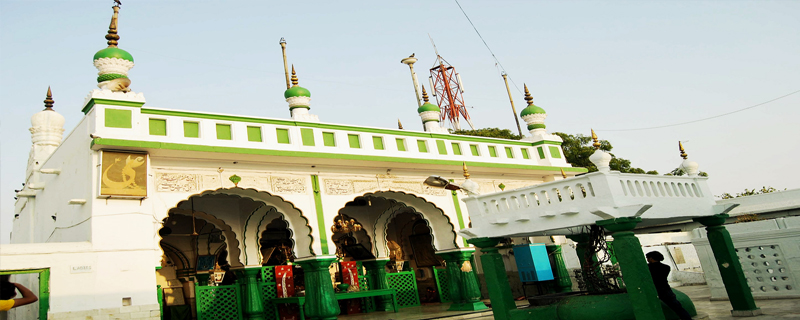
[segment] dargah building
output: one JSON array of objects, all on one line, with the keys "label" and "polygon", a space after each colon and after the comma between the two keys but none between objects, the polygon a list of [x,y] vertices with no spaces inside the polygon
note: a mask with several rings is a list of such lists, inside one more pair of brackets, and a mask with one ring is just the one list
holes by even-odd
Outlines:
[{"label": "dargah building", "polygon": [[[449,134],[440,124],[440,108],[426,99],[417,111],[425,125],[425,132],[329,123],[313,114],[311,88],[300,87],[301,77],[292,71],[285,88],[266,88],[262,94],[284,95],[291,118],[282,119],[193,111],[189,106],[149,107],[145,92],[135,92],[134,57],[120,46],[116,28],[119,6],[115,6],[105,48],[94,54],[93,65],[98,69],[97,88],[88,88],[83,105],[59,105],[49,89],[43,87],[44,109],[32,115],[30,132],[32,141],[23,189],[17,193],[11,245],[3,247],[0,269],[41,295],[37,306],[15,309],[6,316],[15,319],[139,319],[301,319],[330,319],[360,312],[393,312],[434,300],[453,310],[486,310],[480,298],[474,248],[457,231],[471,227],[463,200],[469,193],[425,185],[428,176],[442,175],[478,194],[554,182],[586,171],[566,163],[559,137],[547,133],[544,110],[530,103],[521,113],[531,134],[521,141]],[[62,113],[84,114],[75,128],[65,128]],[[238,278],[233,285],[221,285],[225,266]],[[326,101],[313,101],[323,109]]]}]

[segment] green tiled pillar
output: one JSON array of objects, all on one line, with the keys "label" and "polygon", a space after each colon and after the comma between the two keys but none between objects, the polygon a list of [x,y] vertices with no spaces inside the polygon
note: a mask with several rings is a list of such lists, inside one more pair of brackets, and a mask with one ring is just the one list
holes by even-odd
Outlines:
[{"label": "green tiled pillar", "polygon": [[480,259],[491,302],[494,319],[499,320],[506,320],[510,319],[510,311],[516,309],[516,305],[512,296],[512,293],[502,257],[495,246],[499,243],[500,238],[476,238],[468,240],[468,242],[480,248],[482,253]]},{"label": "green tiled pillar", "polygon": [[730,234],[724,226],[725,221],[729,216],[726,214],[718,214],[711,216],[694,218],[695,221],[707,226],[707,236],[721,275],[727,293],[733,310],[731,311],[734,316],[753,316],[760,315],[761,311],[756,305],[749,287],[744,276],[741,265],[736,254]]},{"label": "green tiled pillar", "polygon": [[568,271],[565,264],[562,254],[562,250],[560,245],[550,244],[552,245],[546,245],[547,253],[553,257],[554,267],[554,272],[556,287],[556,292],[563,293],[572,291],[572,282]]},{"label": "green tiled pillar", "polygon": [[641,220],[641,217],[620,218],[597,221],[597,225],[613,232],[614,248],[627,289],[627,293],[632,305],[636,320],[665,320],[664,315],[658,295],[654,284],[640,243],[632,231]]},{"label": "green tiled pillar", "polygon": [[261,266],[257,267],[246,267],[244,271],[246,290],[244,298],[244,318],[250,320],[266,320],[264,307],[262,301],[262,294],[257,278],[261,271]]},{"label": "green tiled pillar", "polygon": [[[366,269],[368,280],[369,278],[370,289],[387,289],[389,288],[386,276],[387,273],[385,268],[386,264],[390,261],[389,258],[379,258],[372,260],[362,261],[362,263]],[[376,297],[376,310],[381,311],[393,311],[392,300],[382,297]]]},{"label": "green tiled pillar", "polygon": [[336,256],[318,256],[309,258],[297,259],[294,261],[303,268],[305,284],[305,306],[304,310],[306,318],[323,320],[336,319],[340,310],[335,294],[329,271],[330,264],[336,260]]},{"label": "green tiled pillar", "polygon": [[452,303],[448,311],[470,311],[488,309],[480,300],[480,289],[475,271],[472,269],[470,261],[475,249],[460,249],[458,250],[436,253],[445,260],[450,292],[450,296]]}]

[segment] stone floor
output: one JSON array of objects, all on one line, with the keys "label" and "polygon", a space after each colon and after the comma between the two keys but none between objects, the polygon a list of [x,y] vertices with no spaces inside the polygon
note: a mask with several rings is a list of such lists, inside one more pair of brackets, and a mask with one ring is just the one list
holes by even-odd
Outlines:
[{"label": "stone floor", "polygon": [[[761,308],[763,315],[752,317],[732,317],[730,313],[731,308],[728,301],[710,301],[710,292],[707,286],[689,286],[677,288],[691,297],[698,311],[702,315],[697,319],[724,320],[730,320],[734,319],[741,320],[776,320],[795,319],[800,320],[800,299],[756,300],[756,304]],[[339,316],[339,319],[348,320],[382,320],[386,319],[401,320],[416,320],[435,319],[458,320],[464,319],[479,320],[488,320],[493,318],[490,310],[486,310],[474,312],[447,312],[448,304],[431,304],[401,309],[399,313],[383,312],[377,312],[343,316]],[[528,302],[522,301],[517,304],[525,304]]]}]

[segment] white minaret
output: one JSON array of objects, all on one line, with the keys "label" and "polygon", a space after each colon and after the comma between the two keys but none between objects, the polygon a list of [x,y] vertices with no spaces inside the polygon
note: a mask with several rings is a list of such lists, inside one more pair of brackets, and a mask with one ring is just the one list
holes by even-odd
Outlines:
[{"label": "white minaret", "polygon": [[[35,114],[31,118],[31,128],[29,129],[31,133],[32,144],[26,173],[26,177],[31,177],[31,173],[40,169],[42,165],[58,147],[61,144],[64,130],[65,118],[61,115],[53,110],[53,102],[51,90],[48,86],[47,96],[44,101],[45,109]],[[34,179],[28,183],[37,180]]]},{"label": "white minaret", "polygon": [[600,150],[601,143],[598,140],[598,138],[592,128],[591,135],[594,142],[593,145],[596,150],[589,158],[589,159],[597,168],[599,172],[608,173],[610,172],[610,168],[609,164],[612,159],[612,156],[606,152]]},{"label": "white minaret", "polygon": [[437,106],[429,102],[428,95],[423,85],[422,87],[422,95],[424,102],[417,110],[419,115],[421,118],[426,132],[449,133],[446,128],[441,127],[440,124],[441,109]]}]

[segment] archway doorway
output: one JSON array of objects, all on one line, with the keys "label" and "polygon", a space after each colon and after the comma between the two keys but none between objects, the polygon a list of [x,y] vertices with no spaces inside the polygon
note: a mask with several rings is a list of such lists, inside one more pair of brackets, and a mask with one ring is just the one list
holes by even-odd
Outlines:
[{"label": "archway doorway", "polygon": [[443,260],[437,255],[433,243],[434,239],[428,221],[420,214],[412,210],[404,210],[393,217],[386,226],[386,238],[390,261],[388,266],[393,272],[413,271],[420,303],[433,303],[442,301],[440,296],[434,269],[443,266]]}]

